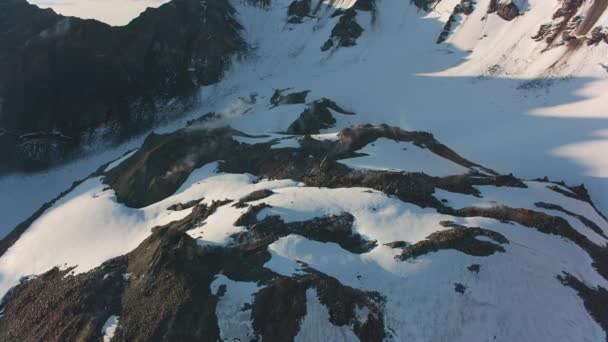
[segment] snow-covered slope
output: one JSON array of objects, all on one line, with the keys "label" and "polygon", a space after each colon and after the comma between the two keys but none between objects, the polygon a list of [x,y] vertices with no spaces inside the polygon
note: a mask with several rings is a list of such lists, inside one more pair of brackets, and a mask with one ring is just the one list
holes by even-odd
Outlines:
[{"label": "snow-covered slope", "polygon": [[[0,245],[0,293],[5,296],[0,335],[8,340],[68,340],[80,338],[127,340],[174,340],[353,341],[605,341],[608,327],[608,222],[599,209],[608,209],[608,168],[606,164],[608,104],[608,41],[596,39],[608,24],[608,14],[601,0],[580,0],[575,8],[563,8],[568,1],[387,1],[232,0],[250,52],[234,61],[221,82],[201,89],[201,107],[183,120],[99,157],[22,180],[16,176],[1,179],[4,234],[77,178],[86,178],[19,226]],[[26,196],[19,206],[9,196],[25,184],[45,184],[48,194]],[[135,147],[138,151],[94,170]],[[547,41],[549,27],[560,34]]]}]

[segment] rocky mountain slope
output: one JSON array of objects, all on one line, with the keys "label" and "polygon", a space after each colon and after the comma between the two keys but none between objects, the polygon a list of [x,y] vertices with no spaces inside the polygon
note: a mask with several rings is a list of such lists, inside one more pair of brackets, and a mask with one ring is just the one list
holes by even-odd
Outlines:
[{"label": "rocky mountain slope", "polygon": [[113,27],[96,21],[60,16],[49,10],[43,10],[22,0],[7,0],[0,4],[0,123],[3,133],[0,137],[0,152],[6,157],[0,171],[44,168],[64,159],[81,148],[102,141],[107,145],[133,137],[182,112],[184,107],[196,102],[195,94],[200,86],[217,82],[228,65],[231,57],[245,48],[245,43],[240,36],[241,27],[233,17],[234,8],[227,1],[213,1],[207,6],[196,0],[178,0],[157,9],[150,9],[125,27]]},{"label": "rocky mountain slope", "polygon": [[[603,214],[607,168],[601,163],[608,78],[603,66],[608,50],[603,33],[608,20],[603,1],[457,0],[395,2],[383,0],[287,1],[282,0],[212,1],[175,0],[155,11],[149,11],[125,28],[106,28],[118,32],[134,30],[139,21],[190,4],[204,17],[220,12],[212,26],[234,28],[227,51],[201,46],[200,54],[222,59],[221,79],[187,83],[190,92],[201,84],[200,103],[177,120],[140,139],[47,173],[2,178],[4,216],[0,246],[0,340],[7,341],[486,341],[608,341],[608,220]],[[49,182],[36,194],[24,187]],[[205,63],[192,67],[191,72],[205,74]],[[574,167],[568,156],[574,152],[581,164]],[[27,7],[48,19],[57,15]],[[161,30],[151,19],[148,30]],[[19,207],[20,195],[29,200]],[[223,58],[239,53],[240,59]]]}]

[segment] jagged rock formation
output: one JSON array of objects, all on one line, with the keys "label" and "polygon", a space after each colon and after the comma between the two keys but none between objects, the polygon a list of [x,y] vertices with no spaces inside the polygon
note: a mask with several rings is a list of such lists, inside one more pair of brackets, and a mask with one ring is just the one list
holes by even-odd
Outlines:
[{"label": "jagged rock formation", "polygon": [[[514,19],[520,15],[521,11],[520,7],[522,2],[527,3],[527,0],[520,1],[512,0],[491,0],[488,9],[488,13],[495,13],[505,20],[510,21]],[[520,3],[519,7],[517,3]]]}]

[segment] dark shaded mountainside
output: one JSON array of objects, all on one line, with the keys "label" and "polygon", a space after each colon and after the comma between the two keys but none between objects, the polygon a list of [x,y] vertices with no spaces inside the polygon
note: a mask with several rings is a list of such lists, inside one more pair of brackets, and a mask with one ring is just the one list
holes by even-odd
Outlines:
[{"label": "dark shaded mountainside", "polygon": [[[5,0],[0,3],[0,153],[3,157],[0,173],[39,170],[78,156],[84,147],[107,146],[124,141],[176,117],[197,102],[198,88],[220,81],[232,58],[247,50],[247,44],[241,36],[242,26],[235,18],[236,12],[228,0],[174,0],[156,9],[148,9],[125,27],[113,27],[97,21],[61,16],[49,9],[41,9],[25,0]],[[607,1],[594,1],[587,16],[576,15],[586,1],[562,0],[559,9],[554,13],[552,22],[543,24],[530,38],[547,43],[547,49],[566,44],[572,47],[608,43],[608,28],[595,25],[608,5]],[[340,19],[320,49],[325,52],[339,48],[355,46],[364,29],[358,22],[357,12],[369,12],[375,17],[375,1],[358,0],[348,9],[339,8],[331,15]],[[437,43],[444,43],[461,20],[459,18],[480,10],[509,21],[525,14],[525,8],[518,8],[527,2],[491,0],[487,8],[477,9],[477,4],[469,0],[460,0],[437,38]],[[286,9],[286,23],[297,25],[318,16],[323,1],[294,0]],[[420,9],[429,11],[443,0],[409,0]],[[249,4],[255,6],[269,6],[269,0],[250,0]]]},{"label": "dark shaded mountainside", "polygon": [[240,36],[241,25],[233,18],[235,11],[227,1],[175,0],[156,9],[149,9],[125,27],[113,27],[97,21],[61,16],[48,9],[41,9],[23,0],[3,0],[0,4],[0,153],[3,157],[0,171],[44,168],[76,152],[78,147],[99,140],[109,143],[118,142],[142,132],[180,112],[195,100],[195,92],[201,86],[218,82],[233,56],[246,48]]}]

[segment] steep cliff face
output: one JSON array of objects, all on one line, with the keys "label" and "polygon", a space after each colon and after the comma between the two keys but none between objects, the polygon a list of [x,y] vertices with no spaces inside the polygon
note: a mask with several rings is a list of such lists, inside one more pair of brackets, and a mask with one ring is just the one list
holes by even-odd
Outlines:
[{"label": "steep cliff face", "polygon": [[178,114],[195,99],[196,89],[219,81],[234,55],[246,49],[240,34],[241,27],[234,18],[234,9],[227,1],[176,0],[157,9],[150,9],[125,27],[112,27],[99,22],[59,16],[48,10],[41,10],[23,0],[11,0],[2,4],[0,51],[0,126],[4,131],[0,147],[8,162],[1,164],[4,169],[45,167],[65,157],[67,153],[98,139],[110,143],[124,140]]}]

